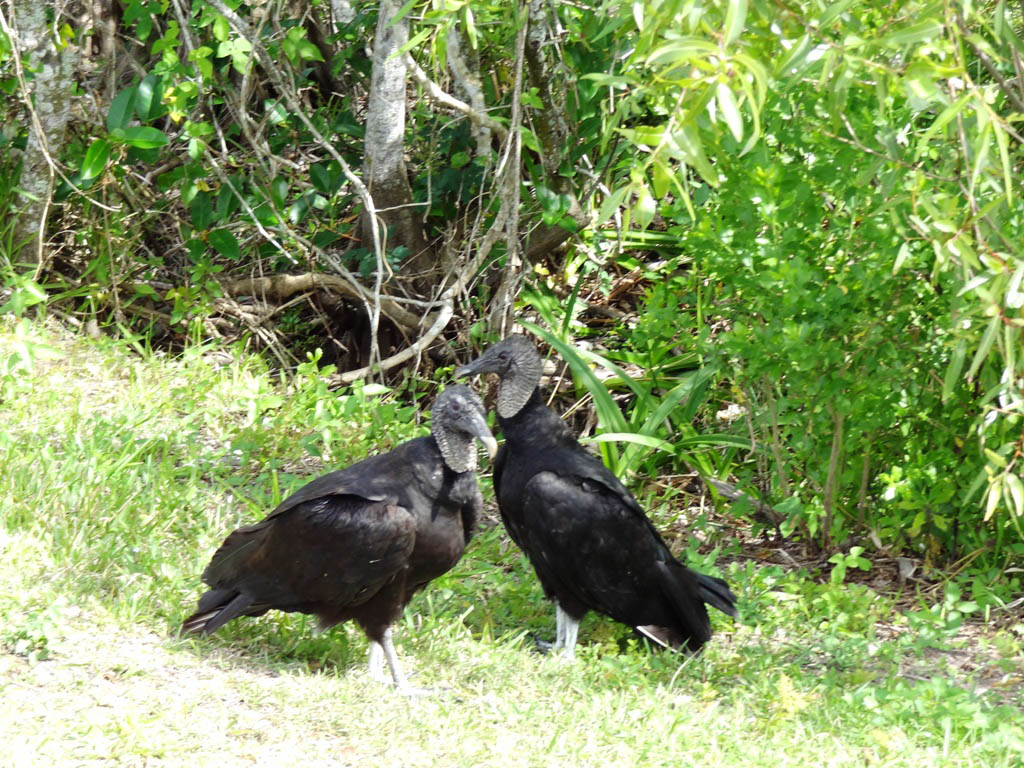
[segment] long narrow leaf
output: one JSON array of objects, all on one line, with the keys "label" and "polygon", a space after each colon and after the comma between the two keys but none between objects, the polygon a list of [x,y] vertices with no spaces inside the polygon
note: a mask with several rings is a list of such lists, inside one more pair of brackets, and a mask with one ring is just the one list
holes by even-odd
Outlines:
[{"label": "long narrow leaf", "polygon": [[540,337],[559,352],[574,374],[584,385],[593,398],[599,421],[610,432],[629,432],[629,426],[619,409],[605,387],[575,349],[561,340],[547,330],[526,321],[520,321],[525,328]]},{"label": "long narrow leaf", "polygon": [[616,364],[599,354],[589,350],[577,350],[578,354],[583,358],[588,360],[604,368],[612,373],[630,389],[636,397],[642,400],[649,400],[651,395],[632,377]]},{"label": "long narrow leaf", "polygon": [[[678,423],[688,424],[693,420],[697,407],[702,400],[702,395],[714,374],[714,370],[702,369],[693,374],[667,394],[649,416],[640,428],[640,434],[652,437],[656,437],[663,427],[665,421],[683,398],[688,398],[685,409],[679,415]],[[633,445],[624,450],[621,463],[627,471],[634,471],[645,454],[638,445]]]},{"label": "long narrow leaf", "polygon": [[675,449],[672,443],[666,440],[646,435],[635,433],[621,433],[605,432],[583,440],[580,442],[593,442],[597,443],[608,442],[625,442],[643,446],[649,448],[659,450],[670,454],[675,453]]},{"label": "long narrow leaf", "polygon": [[743,30],[745,24],[748,8],[747,0],[730,0],[727,11],[725,23],[723,31],[723,43],[727,46],[731,44],[739,37]]},{"label": "long narrow leaf", "polygon": [[733,435],[723,434],[700,434],[679,439],[674,442],[677,452],[683,449],[696,448],[708,446],[721,446],[732,447],[748,451],[756,447],[749,439]]},{"label": "long narrow leaf", "polygon": [[999,314],[995,314],[991,319],[982,338],[981,342],[972,362],[967,374],[968,381],[972,380],[974,376],[987,356],[992,346],[1001,318]]},{"label": "long narrow leaf", "polygon": [[942,394],[942,401],[947,402],[960,378],[966,358],[967,344],[966,340],[961,340],[956,345],[944,378]]}]

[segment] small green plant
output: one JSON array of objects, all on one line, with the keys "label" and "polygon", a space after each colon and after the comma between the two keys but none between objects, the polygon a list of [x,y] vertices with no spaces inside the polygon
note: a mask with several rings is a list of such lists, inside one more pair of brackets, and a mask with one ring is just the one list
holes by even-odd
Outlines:
[{"label": "small green plant", "polygon": [[979,612],[980,605],[974,600],[964,599],[961,587],[953,580],[946,582],[942,601],[934,604],[925,609],[909,612],[908,617],[910,625],[918,631],[922,641],[935,643],[940,645],[955,636],[967,617]]},{"label": "small green plant", "polygon": [[30,607],[14,605],[0,613],[3,618],[3,628],[0,632],[0,647],[12,654],[26,658],[31,662],[43,661],[49,658],[55,641],[61,636],[58,629],[65,600],[60,596],[54,602],[44,606],[34,605]]},{"label": "small green plant", "polygon": [[830,582],[834,584],[839,584],[845,581],[847,570],[850,568],[857,568],[864,571],[870,570],[871,566],[871,562],[867,559],[861,556],[865,549],[860,546],[852,546],[847,554],[837,553],[828,558],[828,562],[833,564],[830,574]]}]

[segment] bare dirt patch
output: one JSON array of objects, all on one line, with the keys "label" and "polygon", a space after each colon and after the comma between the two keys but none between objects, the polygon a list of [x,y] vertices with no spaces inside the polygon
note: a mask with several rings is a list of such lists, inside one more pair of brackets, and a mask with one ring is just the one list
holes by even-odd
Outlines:
[{"label": "bare dirt patch", "polygon": [[353,672],[351,678],[279,673],[271,667],[260,668],[220,650],[201,656],[149,632],[128,636],[112,631],[81,627],[63,632],[65,636],[48,660],[35,662],[7,653],[0,654],[0,695],[3,701],[0,734],[6,756],[0,758],[0,765],[25,766],[82,765],[150,765],[287,766],[352,765],[361,758],[336,729],[336,713],[329,708],[332,689],[369,684],[364,675]]}]

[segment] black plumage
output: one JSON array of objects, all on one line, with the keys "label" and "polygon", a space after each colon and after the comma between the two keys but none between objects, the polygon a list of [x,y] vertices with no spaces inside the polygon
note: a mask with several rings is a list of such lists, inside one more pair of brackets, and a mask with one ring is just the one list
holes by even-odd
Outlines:
[{"label": "black plumage", "polygon": [[497,445],[486,424],[484,407],[478,396],[463,385],[448,386],[433,407],[431,435],[403,443],[390,452],[375,456],[314,480],[288,497],[262,521],[235,529],[217,551],[201,577],[211,589],[200,597],[196,612],[183,623],[183,632],[210,634],[237,616],[259,616],[271,609],[316,615],[325,628],[354,618],[370,639],[370,670],[373,677],[383,680],[383,663],[386,658],[396,687],[409,690],[392,647],[390,627],[417,590],[455,566],[469,541],[483,501],[475,477],[476,454],[474,437],[484,443],[493,458]]},{"label": "black plumage", "polygon": [[579,622],[590,609],[630,626],[663,646],[697,651],[712,635],[705,603],[735,616],[735,597],[723,580],[694,572],[677,561],[632,495],[599,460],[584,450],[559,417],[544,404],[538,386],[542,364],[533,343],[523,336],[510,336],[456,372],[461,376],[492,372],[500,376],[497,406],[499,421],[505,440],[494,463],[494,486],[502,519],[512,539],[527,554],[548,597],[556,602],[557,631],[556,644],[572,657]]}]

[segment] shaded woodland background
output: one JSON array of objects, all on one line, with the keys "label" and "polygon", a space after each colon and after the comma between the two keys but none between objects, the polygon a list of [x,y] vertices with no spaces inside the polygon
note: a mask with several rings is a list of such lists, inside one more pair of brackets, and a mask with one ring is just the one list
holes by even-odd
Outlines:
[{"label": "shaded woodland background", "polygon": [[[336,386],[376,379],[414,396],[446,378],[455,361],[517,327],[536,334],[555,351],[551,382],[576,429],[592,437],[617,475],[652,485],[661,498],[700,495],[712,509],[822,552],[837,571],[866,566],[862,553],[920,558],[949,572],[987,573],[975,589],[1019,593],[1024,485],[1021,481],[1024,270],[1021,191],[1024,102],[1024,2],[906,2],[892,8],[854,2],[645,0],[634,2],[362,2],[180,0],[49,4],[4,0],[0,41],[3,313],[52,315],[85,332],[169,350],[206,342],[254,345],[287,372],[313,358]],[[18,377],[18,356],[4,362],[0,377]]]}]

